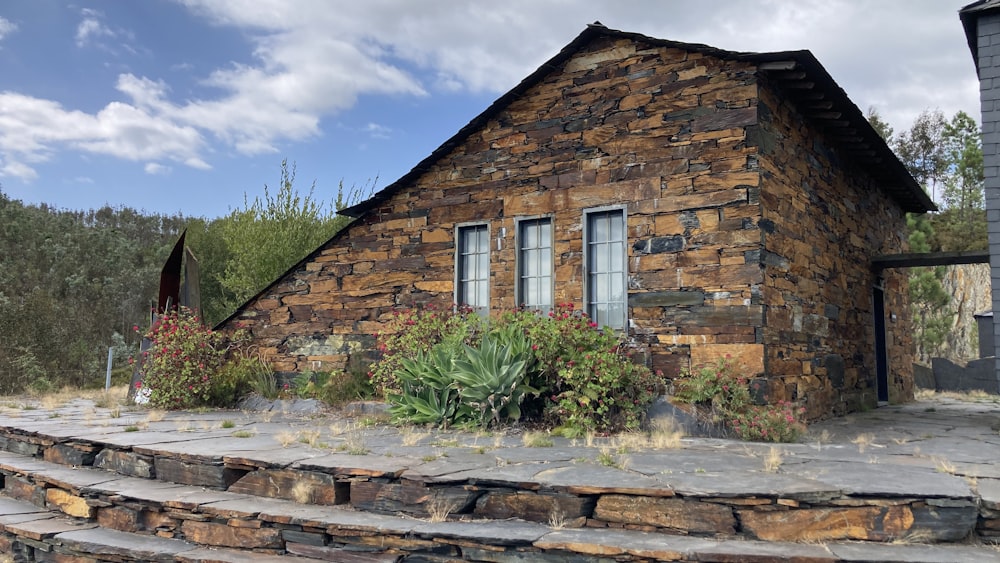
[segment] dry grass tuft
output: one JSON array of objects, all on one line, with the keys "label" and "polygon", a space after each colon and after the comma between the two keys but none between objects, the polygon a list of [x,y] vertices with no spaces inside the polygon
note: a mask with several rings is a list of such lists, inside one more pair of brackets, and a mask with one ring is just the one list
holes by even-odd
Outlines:
[{"label": "dry grass tuft", "polygon": [[783,454],[780,448],[772,446],[763,460],[764,471],[770,473],[776,473],[783,463]]},{"label": "dry grass tuft", "polygon": [[317,430],[304,430],[298,433],[297,441],[314,448],[319,444],[321,432]]},{"label": "dry grass tuft", "polygon": [[435,496],[427,504],[426,508],[431,522],[443,522],[447,520],[449,515],[459,506],[457,502],[444,499]]},{"label": "dry grass tuft", "polygon": [[167,414],[165,410],[157,409],[153,409],[147,412],[146,421],[151,423],[163,421]]},{"label": "dry grass tuft", "polygon": [[431,435],[430,432],[422,431],[418,431],[414,426],[406,426],[399,429],[403,446],[416,446],[423,440]]},{"label": "dry grass tuft", "polygon": [[650,424],[651,428],[649,436],[649,441],[652,448],[659,449],[677,449],[682,447],[682,440],[685,436],[684,432],[673,417],[666,416],[662,416],[653,419]]},{"label": "dry grass tuft", "polygon": [[286,448],[297,440],[297,436],[291,432],[287,431],[281,431],[275,434],[275,438],[282,447],[282,448]]},{"label": "dry grass tuft", "polygon": [[292,488],[291,495],[293,500],[301,504],[308,504],[312,500],[313,492],[313,485],[303,481],[298,481]]},{"label": "dry grass tuft", "polygon": [[525,446],[530,448],[551,447],[555,444],[551,436],[545,432],[530,431],[524,433],[522,436],[522,442]]},{"label": "dry grass tuft", "polygon": [[935,463],[935,470],[939,472],[954,475],[956,474],[957,470],[956,466],[951,462],[945,458],[941,457],[934,457],[933,459]]},{"label": "dry grass tuft", "polygon": [[851,442],[857,445],[860,453],[864,453],[868,447],[871,447],[874,443],[875,438],[874,434],[870,433],[861,433],[853,440]]},{"label": "dry grass tuft", "polygon": [[548,523],[551,528],[558,530],[563,529],[566,524],[566,517],[565,513],[558,504],[554,504],[549,514]]}]

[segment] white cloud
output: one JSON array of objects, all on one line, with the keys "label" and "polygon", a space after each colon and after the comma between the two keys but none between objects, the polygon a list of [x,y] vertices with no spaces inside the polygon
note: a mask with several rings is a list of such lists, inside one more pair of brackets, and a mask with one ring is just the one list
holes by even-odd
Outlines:
[{"label": "white cloud", "polygon": [[88,45],[92,40],[99,39],[103,37],[112,38],[116,37],[116,32],[102,22],[103,14],[95,10],[89,9],[83,9],[82,13],[84,17],[77,26],[75,38],[77,46],[82,48]]},{"label": "white cloud", "polygon": [[[208,94],[180,100],[165,78],[123,73],[115,85],[122,98],[108,101],[95,114],[74,110],[55,102],[11,92],[0,92],[0,174],[30,179],[38,174],[33,167],[66,148],[139,162],[168,167],[164,162],[202,169],[210,168],[211,151],[232,150],[245,155],[278,153],[283,143],[320,137],[322,118],[351,109],[360,96],[416,97],[439,91],[499,93],[511,88],[596,19],[611,27],[662,38],[711,44],[725,49],[753,51],[811,49],[862,110],[873,103],[899,131],[923,108],[939,106],[948,115],[960,108],[978,114],[974,69],[956,13],[965,0],[889,0],[858,2],[843,0],[749,0],[732,4],[715,0],[635,1],[624,11],[619,4],[598,0],[511,0],[489,3],[478,2],[374,0],[333,4],[304,0],[176,0],[212,24],[238,31],[254,45],[249,61],[230,64],[199,77]],[[135,42],[131,32],[111,25],[101,12],[84,9],[76,34],[77,44],[110,49],[101,42]],[[380,139],[390,134],[392,124],[370,123],[357,133]],[[202,67],[186,62],[169,69],[176,73]],[[0,38],[17,27],[0,18]]]},{"label": "white cloud", "polygon": [[391,128],[376,123],[370,122],[363,129],[370,137],[378,139],[386,139],[390,138],[392,132]]},{"label": "white cloud", "polygon": [[18,29],[18,26],[14,23],[0,16],[0,40],[1,42],[4,38]]},{"label": "white cloud", "polygon": [[25,182],[29,182],[37,179],[38,175],[36,171],[32,168],[23,163],[14,161],[8,161],[6,162],[0,162],[0,177],[12,177],[17,178]]},{"label": "white cloud", "polygon": [[148,162],[144,167],[145,173],[152,175],[164,175],[169,173],[172,169],[171,167],[162,165],[158,163],[154,162]]}]

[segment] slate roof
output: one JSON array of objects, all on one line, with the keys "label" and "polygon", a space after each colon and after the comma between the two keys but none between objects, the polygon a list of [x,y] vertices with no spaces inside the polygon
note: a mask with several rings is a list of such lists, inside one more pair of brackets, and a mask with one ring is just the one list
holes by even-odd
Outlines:
[{"label": "slate roof", "polygon": [[1000,9],[1000,0],[980,0],[964,6],[959,12],[959,16],[965,31],[968,44],[978,73],[978,36],[976,27],[976,23],[979,17],[986,13]]}]

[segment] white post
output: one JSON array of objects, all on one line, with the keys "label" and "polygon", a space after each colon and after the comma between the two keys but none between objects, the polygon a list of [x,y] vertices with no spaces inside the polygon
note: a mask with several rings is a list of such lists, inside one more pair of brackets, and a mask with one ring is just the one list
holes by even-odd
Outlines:
[{"label": "white post", "polygon": [[106,383],[105,387],[106,391],[110,389],[111,384],[112,364],[114,347],[109,347],[108,353],[106,375]]}]

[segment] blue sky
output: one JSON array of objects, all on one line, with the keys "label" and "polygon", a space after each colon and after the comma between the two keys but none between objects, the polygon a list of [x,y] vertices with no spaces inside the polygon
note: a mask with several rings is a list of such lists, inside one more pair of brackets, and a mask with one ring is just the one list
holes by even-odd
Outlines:
[{"label": "blue sky", "polygon": [[16,0],[0,3],[0,190],[16,199],[74,209],[96,208],[107,203],[154,211],[216,217],[277,184],[281,159],[297,163],[297,185],[304,190],[315,180],[316,196],[330,201],[339,185],[383,187],[398,178],[596,19],[613,28],[742,51],[811,50],[862,110],[875,105],[899,132],[923,109],[939,108],[949,116],[960,109],[980,118],[974,66],[956,12],[966,1],[936,0],[703,0],[691,1],[509,0],[502,2],[439,0],[368,0],[364,2],[297,0],[96,0],[92,1]]}]

